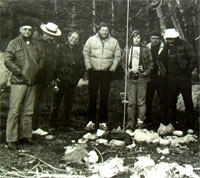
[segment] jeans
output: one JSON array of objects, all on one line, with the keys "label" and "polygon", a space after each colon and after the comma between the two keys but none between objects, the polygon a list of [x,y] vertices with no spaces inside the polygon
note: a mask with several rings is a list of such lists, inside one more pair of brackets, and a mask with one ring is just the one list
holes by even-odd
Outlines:
[{"label": "jeans", "polygon": [[50,127],[57,128],[58,126],[58,117],[60,105],[63,97],[64,95],[64,116],[63,121],[65,126],[67,126],[68,125],[70,121],[72,105],[73,101],[73,98],[75,86],[65,82],[61,81],[62,82],[58,85],[59,91],[53,93],[53,99],[51,108],[50,119]]},{"label": "jeans", "polygon": [[100,99],[99,116],[99,123],[101,123],[106,122],[108,118],[107,114],[108,103],[109,93],[112,76],[112,72],[108,71],[98,71],[90,70],[89,73],[89,86],[88,84],[89,90],[89,109],[88,107],[89,120],[95,123],[98,121],[96,118],[97,108],[97,102],[98,90],[100,94]]},{"label": "jeans", "polygon": [[[135,126],[136,122],[136,118],[137,118],[142,121],[144,121],[146,118],[146,103],[145,105],[146,96],[147,82],[145,81],[129,80],[127,84],[127,91],[128,105],[127,109],[128,119],[128,126],[129,124],[132,128]],[[136,116],[136,110],[138,110],[137,117]]]},{"label": "jeans", "polygon": [[20,139],[25,138],[32,138],[32,118],[34,110],[35,96],[36,90],[36,86],[32,86],[22,85],[16,84],[18,85],[11,85],[10,97],[9,104],[10,109],[9,109],[7,121],[6,140],[8,142],[16,142]]},{"label": "jeans", "polygon": [[167,90],[167,79],[165,78],[154,78],[156,79],[152,79],[147,85],[147,89],[146,104],[146,117],[147,117],[146,121],[152,122],[152,107],[155,93],[157,90],[158,98],[159,96],[160,106],[160,111],[161,115],[160,122],[167,125],[168,124],[169,124],[167,116],[168,107]]}]

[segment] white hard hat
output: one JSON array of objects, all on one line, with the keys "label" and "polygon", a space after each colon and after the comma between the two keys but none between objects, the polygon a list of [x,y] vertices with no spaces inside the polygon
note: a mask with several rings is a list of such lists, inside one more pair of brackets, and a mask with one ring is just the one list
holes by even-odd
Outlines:
[{"label": "white hard hat", "polygon": [[164,35],[165,40],[167,38],[175,38],[179,37],[179,33],[175,30],[177,29],[171,28],[170,29],[166,29]]}]

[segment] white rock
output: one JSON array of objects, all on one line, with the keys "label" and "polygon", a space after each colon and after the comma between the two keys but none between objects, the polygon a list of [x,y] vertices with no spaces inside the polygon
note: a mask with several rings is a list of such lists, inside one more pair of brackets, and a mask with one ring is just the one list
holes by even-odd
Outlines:
[{"label": "white rock", "polygon": [[178,136],[183,136],[183,131],[178,130],[174,130],[173,133],[173,135]]},{"label": "white rock", "polygon": [[123,141],[112,139],[109,143],[110,146],[125,146],[125,142]]}]

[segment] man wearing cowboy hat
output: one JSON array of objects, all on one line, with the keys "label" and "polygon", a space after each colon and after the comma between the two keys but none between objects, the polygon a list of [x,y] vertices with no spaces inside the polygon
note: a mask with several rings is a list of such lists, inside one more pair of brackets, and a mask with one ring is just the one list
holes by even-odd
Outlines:
[{"label": "man wearing cowboy hat", "polygon": [[175,125],[176,127],[176,117],[175,119],[176,113],[176,108],[177,98],[180,92],[182,95],[184,100],[185,106],[185,108],[186,120],[182,121],[182,128],[184,132],[188,129],[194,129],[193,107],[193,103],[191,95],[191,74],[197,63],[197,59],[195,55],[195,52],[191,44],[179,38],[179,33],[173,28],[169,29],[166,29],[164,35],[164,39],[166,40],[166,44],[160,56],[160,59],[166,64],[168,80],[168,84],[169,106],[169,118],[174,127]]},{"label": "man wearing cowboy hat", "polygon": [[53,22],[49,22],[46,24],[41,24],[40,27],[42,31],[41,40],[40,38],[42,48],[43,50],[44,60],[42,61],[40,66],[39,83],[37,86],[36,97],[33,119],[33,134],[37,134],[42,136],[47,134],[49,133],[45,131],[40,128],[40,124],[41,120],[40,116],[42,108],[43,101],[45,96],[45,93],[46,89],[50,83],[55,77],[56,63],[56,49],[57,47],[55,41],[55,37],[61,36],[61,31],[56,24],[52,23]]},{"label": "man wearing cowboy hat", "polygon": [[14,40],[10,41],[6,50],[5,63],[6,67],[11,71],[12,75],[10,80],[11,84],[9,105],[10,109],[9,109],[7,121],[6,140],[8,143],[8,147],[15,150],[17,149],[17,144],[19,140],[22,140],[33,145],[34,141],[32,139],[32,118],[34,110],[35,97],[36,91],[36,84],[38,79],[39,69],[39,63],[41,59],[41,50],[40,46],[37,40],[32,39],[33,29],[33,25],[29,22],[25,22],[21,24],[19,29],[20,33],[19,37],[15,38]]}]

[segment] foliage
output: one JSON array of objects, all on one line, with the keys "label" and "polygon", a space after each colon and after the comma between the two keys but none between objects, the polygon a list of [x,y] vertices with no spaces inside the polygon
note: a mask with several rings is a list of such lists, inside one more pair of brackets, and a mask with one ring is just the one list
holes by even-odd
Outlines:
[{"label": "foliage", "polygon": [[[67,33],[74,28],[82,32],[82,44],[84,44],[88,37],[93,34],[93,18],[95,18],[96,23],[103,21],[111,23],[112,19],[112,12],[111,5],[112,1],[108,0],[96,0],[96,16],[93,17],[92,12],[92,0],[44,0],[40,1],[36,0],[0,0],[0,12],[1,16],[0,20],[1,26],[0,32],[1,42],[1,49],[5,50],[8,42],[18,34],[18,28],[20,21],[27,19],[33,21],[33,22],[38,30],[40,23],[44,22],[51,21],[59,25],[64,34],[60,41],[64,41]],[[198,36],[199,22],[199,0],[191,0],[189,4],[187,0],[130,0],[130,30],[139,29],[143,32],[146,37],[152,30],[159,29],[159,18],[157,17],[156,8],[161,2],[167,27],[171,27],[173,24],[170,17],[172,14],[169,10],[167,5],[168,1],[174,4],[173,12],[175,11],[183,29],[189,41],[191,41]],[[122,48],[125,46],[127,7],[127,0],[114,0],[114,21],[112,31],[113,35],[118,39]],[[180,5],[176,3],[180,1]]]}]

